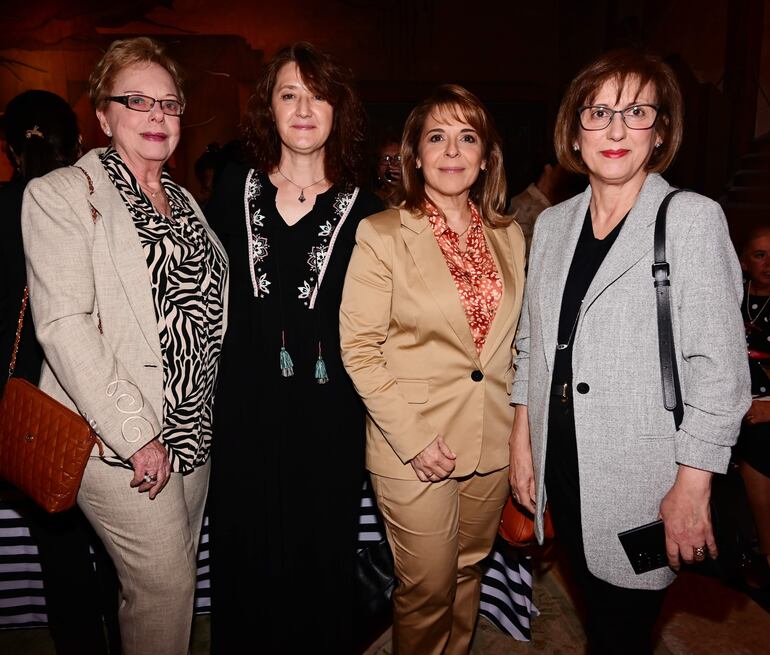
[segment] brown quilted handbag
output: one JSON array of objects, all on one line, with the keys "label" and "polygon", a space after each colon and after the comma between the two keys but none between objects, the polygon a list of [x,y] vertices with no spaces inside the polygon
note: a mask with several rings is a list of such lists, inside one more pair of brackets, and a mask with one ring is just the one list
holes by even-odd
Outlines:
[{"label": "brown quilted handbag", "polygon": [[48,512],[59,512],[74,506],[86,464],[95,442],[101,443],[83,418],[43,392],[28,381],[13,377],[23,321],[28,301],[28,289],[25,288],[9,370],[9,377],[0,404],[0,477],[15,486]]}]

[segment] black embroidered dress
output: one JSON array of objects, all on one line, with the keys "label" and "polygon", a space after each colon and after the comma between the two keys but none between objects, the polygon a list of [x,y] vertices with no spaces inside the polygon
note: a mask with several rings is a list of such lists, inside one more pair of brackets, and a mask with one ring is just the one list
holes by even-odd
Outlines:
[{"label": "black embroidered dress", "polygon": [[[276,189],[264,173],[233,166],[224,173],[207,211],[231,259],[230,316],[223,351],[220,385],[218,389],[210,503],[212,534],[212,653],[233,653],[245,642],[256,652],[350,652],[356,524],[363,475],[364,410],[340,360],[338,313],[344,279],[359,220],[383,208],[375,196],[359,190],[333,188],[317,196],[314,207],[294,225],[288,226],[275,208]],[[285,378],[278,363],[282,343],[292,358],[294,375]],[[330,379],[323,385],[315,378],[320,349]]]}]

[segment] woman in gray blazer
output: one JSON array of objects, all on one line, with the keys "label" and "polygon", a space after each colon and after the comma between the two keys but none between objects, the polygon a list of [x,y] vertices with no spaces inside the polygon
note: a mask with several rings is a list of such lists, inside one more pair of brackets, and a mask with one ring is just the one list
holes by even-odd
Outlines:
[{"label": "woman in gray blazer", "polygon": [[[662,200],[672,189],[660,175],[674,158],[682,137],[682,99],[672,70],[658,58],[630,51],[616,51],[603,55],[579,73],[566,92],[557,120],[555,143],[559,161],[567,170],[588,174],[589,186],[584,193],[543,212],[535,224],[524,307],[516,341],[518,353],[511,399],[517,408],[511,439],[511,484],[516,501],[536,513],[538,534],[542,535],[542,514],[548,501],[560,542],[565,546],[578,587],[585,599],[590,652],[652,653],[651,633],[667,587],[681,563],[717,555],[708,509],[712,473],[724,472],[751,396],[740,310],[741,274],[722,211],[715,202],[694,193],[677,194],[668,207],[666,255],[671,267],[671,304],[676,352],[685,414],[679,430],[663,404],[655,296],[651,273],[655,217]],[[663,518],[668,567],[636,575],[618,539],[618,533],[659,519]]]},{"label": "woman in gray blazer", "polygon": [[90,151],[73,166],[61,168],[29,183],[24,198],[22,222],[32,313],[45,358],[39,387],[86,418],[104,445],[104,457],[95,451],[87,464],[77,501],[114,561],[121,584],[119,619],[124,654],[187,655],[196,577],[196,553],[208,483],[213,395],[225,322],[228,265],[226,255],[190,194],[174,182],[163,167],[178,143],[184,103],[176,64],[149,38],[113,42],[91,76],[91,95],[101,127],[112,142],[109,148]]}]

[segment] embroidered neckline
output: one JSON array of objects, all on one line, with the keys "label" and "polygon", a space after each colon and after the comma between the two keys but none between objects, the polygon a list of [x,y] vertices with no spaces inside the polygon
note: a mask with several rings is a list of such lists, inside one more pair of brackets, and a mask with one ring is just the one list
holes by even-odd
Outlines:
[{"label": "embroidered neckline", "polygon": [[[332,213],[329,219],[319,225],[318,240],[308,253],[307,265],[311,273],[310,280],[304,280],[302,286],[297,287],[299,299],[308,299],[307,307],[312,310],[316,304],[320,286],[322,282],[335,244],[340,231],[347,218],[359,192],[359,188],[355,187],[352,191],[341,190],[336,193],[332,205]],[[262,194],[263,184],[260,171],[250,169],[246,179],[244,195],[244,204],[248,250],[251,259],[250,274],[254,297],[258,299],[263,298],[269,294],[272,281],[265,270],[263,264],[270,254],[270,243],[264,232],[265,217],[257,201]]]}]

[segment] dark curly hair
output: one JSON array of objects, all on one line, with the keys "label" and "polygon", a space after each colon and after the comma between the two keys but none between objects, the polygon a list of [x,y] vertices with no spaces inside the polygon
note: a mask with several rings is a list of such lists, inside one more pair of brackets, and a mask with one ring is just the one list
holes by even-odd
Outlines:
[{"label": "dark curly hair", "polygon": [[272,95],[278,73],[285,64],[294,62],[297,66],[302,80],[309,89],[325,98],[333,108],[333,125],[324,149],[325,177],[336,185],[360,184],[365,148],[365,124],[363,107],[352,85],[352,73],[332,60],[328,55],[306,42],[297,42],[278,51],[266,66],[257,83],[256,91],[249,101],[243,128],[244,141],[249,162],[257,169],[271,172],[279,165],[281,154],[281,144],[271,112]]}]

